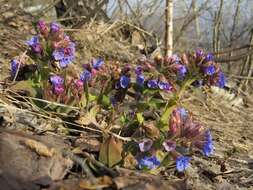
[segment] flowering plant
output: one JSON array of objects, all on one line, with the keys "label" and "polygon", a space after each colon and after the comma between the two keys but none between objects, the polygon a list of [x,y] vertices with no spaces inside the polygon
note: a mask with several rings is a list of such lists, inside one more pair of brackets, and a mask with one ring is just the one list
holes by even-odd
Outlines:
[{"label": "flowering plant", "polygon": [[[71,65],[75,57],[75,45],[56,22],[48,25],[43,21],[38,21],[38,27],[39,34],[26,41],[29,48],[28,59],[19,58],[11,61],[11,80],[23,80],[27,78],[22,78],[22,74],[32,70],[26,69],[29,58],[34,72],[28,72],[28,80],[33,81],[32,85],[37,91],[37,97],[50,101],[78,107],[81,111],[93,117],[92,121],[97,125],[107,125],[111,134],[120,134],[122,138],[127,137],[133,139],[129,142],[124,144],[126,152],[134,156],[136,161],[134,165],[140,169],[147,170],[154,170],[158,168],[165,167],[171,162],[176,163],[176,169],[180,172],[184,171],[189,165],[193,153],[200,152],[205,156],[209,156],[213,153],[214,148],[210,130],[203,127],[193,116],[191,112],[180,106],[181,96],[189,85],[197,87],[204,85],[210,86],[214,85],[223,88],[225,84],[225,77],[220,67],[214,60],[213,54],[205,54],[202,50],[198,50],[191,54],[184,54],[180,57],[176,55],[169,57],[156,56],[154,60],[150,60],[143,56],[134,64],[123,64],[118,63],[106,64],[102,58],[93,59],[88,63],[82,65],[82,71],[75,70]],[[101,161],[110,166],[120,163],[124,156],[122,144],[111,137],[104,140],[99,156]],[[43,105],[45,109],[49,108],[67,113],[66,109],[60,109],[56,106]],[[82,122],[81,113],[78,122],[84,125],[91,125],[88,121]],[[115,148],[111,148],[110,156],[107,150],[111,146],[115,147],[116,143],[121,144]],[[118,124],[121,128],[114,128]]]}]

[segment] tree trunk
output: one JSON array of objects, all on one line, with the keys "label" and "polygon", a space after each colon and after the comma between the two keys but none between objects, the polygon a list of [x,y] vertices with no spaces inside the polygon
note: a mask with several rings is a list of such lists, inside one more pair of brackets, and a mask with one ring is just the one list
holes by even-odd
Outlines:
[{"label": "tree trunk", "polygon": [[167,56],[171,56],[173,52],[173,0],[166,0],[165,18],[165,55]]},{"label": "tree trunk", "polygon": [[224,1],[222,0],[220,2],[220,4],[218,12],[215,12],[214,24],[213,31],[213,51],[215,52],[219,52],[220,50],[220,29],[222,18],[222,13]]},{"label": "tree trunk", "polygon": [[196,30],[195,28],[196,34],[197,46],[199,46],[200,38],[200,27],[198,15],[196,4],[196,0],[192,0],[192,6],[193,12],[196,18],[195,21]]}]

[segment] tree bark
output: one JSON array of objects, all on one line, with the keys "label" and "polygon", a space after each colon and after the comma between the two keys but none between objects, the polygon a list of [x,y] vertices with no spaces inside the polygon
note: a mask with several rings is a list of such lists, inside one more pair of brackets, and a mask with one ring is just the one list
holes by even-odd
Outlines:
[{"label": "tree bark", "polygon": [[219,9],[217,13],[215,13],[214,23],[213,34],[213,51],[215,52],[219,52],[220,50],[220,27],[222,19],[222,11],[224,2],[225,1],[221,0],[220,3]]},{"label": "tree bark", "polygon": [[[230,35],[230,43],[229,47],[232,47],[234,42],[233,43],[234,39],[234,34],[238,20],[240,19],[238,19],[239,15],[240,7],[241,0],[237,0],[236,8],[233,20],[233,23]],[[231,61],[228,65],[228,73],[232,72],[231,71],[231,67],[232,63]],[[229,55],[232,56],[232,54]]]},{"label": "tree bark", "polygon": [[165,18],[165,55],[167,56],[171,56],[173,52],[173,0],[166,0]]}]

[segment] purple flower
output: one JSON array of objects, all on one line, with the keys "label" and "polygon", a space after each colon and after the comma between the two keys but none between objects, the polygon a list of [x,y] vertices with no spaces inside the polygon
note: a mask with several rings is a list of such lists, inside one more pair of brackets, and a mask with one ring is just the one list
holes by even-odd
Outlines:
[{"label": "purple flower", "polygon": [[120,87],[123,88],[127,88],[130,82],[130,78],[124,75],[120,77]]},{"label": "purple flower", "polygon": [[204,73],[207,75],[211,76],[215,74],[216,70],[214,65],[210,65],[204,68]]},{"label": "purple flower", "polygon": [[52,84],[53,85],[63,85],[64,81],[65,80],[61,77],[57,75],[54,75],[50,77],[50,81]]},{"label": "purple flower", "polygon": [[174,135],[178,133],[178,131],[181,131],[183,125],[187,119],[188,116],[186,110],[183,108],[178,108],[173,110],[171,115],[170,118],[170,132]]},{"label": "purple flower", "polygon": [[198,49],[195,51],[195,55],[198,57],[203,57],[204,55],[204,51],[200,49]]},{"label": "purple flower", "polygon": [[178,55],[174,54],[170,57],[172,63],[177,63],[178,65],[181,61],[180,57]]},{"label": "purple flower", "polygon": [[81,80],[76,80],[78,79],[74,80],[74,83],[77,89],[77,90],[81,90],[83,87],[83,81]]},{"label": "purple flower", "polygon": [[177,156],[176,163],[176,167],[177,171],[182,172],[189,167],[189,162],[191,159],[190,157],[184,156],[179,156],[178,158]]},{"label": "purple flower", "polygon": [[139,86],[143,86],[144,85],[144,81],[145,81],[144,75],[140,74],[141,75],[137,75],[136,78],[136,82]]},{"label": "purple flower", "polygon": [[59,95],[64,92],[64,86],[62,85],[57,85],[53,86],[53,93],[57,95]]},{"label": "purple flower", "polygon": [[118,80],[115,84],[115,89],[120,89],[121,88],[120,83]]},{"label": "purple flower", "polygon": [[139,144],[139,148],[141,152],[145,152],[150,150],[153,144],[153,141],[149,139],[146,139],[142,140]]},{"label": "purple flower", "polygon": [[11,76],[14,77],[15,76],[18,69],[20,63],[15,59],[14,58],[11,62]]},{"label": "purple flower", "polygon": [[172,90],[172,86],[168,83],[160,81],[158,84],[158,87],[162,90],[171,91]]},{"label": "purple flower", "polygon": [[158,81],[156,80],[149,80],[147,83],[148,88],[154,89],[158,88]]},{"label": "purple flower", "polygon": [[214,57],[213,54],[209,53],[208,53],[205,58],[206,63],[207,62],[212,61],[214,61]]},{"label": "purple flower", "polygon": [[51,79],[49,79],[53,87],[53,93],[57,95],[58,95],[64,92],[64,84],[63,86],[64,82],[64,79],[61,77],[57,75],[54,75],[49,78]]},{"label": "purple flower", "polygon": [[149,157],[145,156],[145,157],[139,160],[138,162],[138,166],[140,169],[144,169],[146,168],[151,170],[157,168],[161,163],[157,158],[156,156],[151,156]]},{"label": "purple flower", "polygon": [[63,48],[59,48],[54,50],[53,52],[53,56],[55,60],[60,62],[60,66],[63,68],[64,68],[71,63],[74,59],[75,48],[75,44],[72,42],[70,42],[68,46],[69,47]]},{"label": "purple flower", "polygon": [[42,51],[41,45],[40,45],[39,41],[39,37],[37,36],[33,36],[31,39],[26,42],[29,47],[31,48],[34,53],[41,53]]},{"label": "purple flower", "polygon": [[220,71],[219,74],[218,82],[217,86],[221,88],[224,88],[226,83],[226,81],[224,73]]},{"label": "purple flower", "polygon": [[48,34],[48,28],[45,22],[46,21],[40,20],[37,25],[39,30],[41,34],[47,36]]},{"label": "purple flower", "polygon": [[175,150],[176,146],[176,143],[175,142],[170,140],[167,140],[163,142],[163,146],[167,152],[169,152]]},{"label": "purple flower", "polygon": [[84,71],[80,76],[80,80],[84,82],[90,81],[89,80],[93,77],[92,76],[91,72],[85,69]]},{"label": "purple flower", "polygon": [[57,33],[60,29],[60,25],[54,22],[53,21],[50,25],[50,32],[53,33]]},{"label": "purple flower", "polygon": [[141,66],[137,66],[135,69],[136,76],[137,75],[141,75],[143,72],[143,70]]},{"label": "purple flower", "polygon": [[104,63],[103,59],[99,58],[101,59],[93,59],[92,61],[92,65],[94,69],[99,70],[99,69]]}]

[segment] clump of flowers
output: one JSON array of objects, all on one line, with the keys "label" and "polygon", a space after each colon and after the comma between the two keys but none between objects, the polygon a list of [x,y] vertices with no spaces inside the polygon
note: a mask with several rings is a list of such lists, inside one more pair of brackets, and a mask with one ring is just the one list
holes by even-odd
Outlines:
[{"label": "clump of flowers", "polygon": [[[37,27],[39,33],[26,42],[31,64],[27,63],[25,59],[18,58],[11,61],[10,70],[11,80],[22,79],[19,74],[33,71],[29,75],[28,80],[35,82],[31,85],[40,93],[37,97],[51,101],[73,106],[80,108],[80,112],[91,112],[95,116],[91,120],[97,123],[106,123],[111,131],[126,137],[131,137],[135,140],[125,145],[131,147],[125,150],[131,153],[136,160],[135,168],[146,170],[154,170],[165,167],[169,164],[174,164],[178,172],[182,172],[188,168],[194,153],[200,153],[204,156],[210,156],[215,151],[210,130],[203,127],[192,115],[190,111],[178,106],[181,100],[180,94],[186,89],[187,85],[193,85],[197,87],[203,85],[225,87],[225,77],[218,63],[216,63],[213,55],[204,53],[201,49],[191,54],[184,54],[180,57],[176,55],[169,57],[158,56],[154,60],[150,60],[143,56],[133,65],[114,62],[108,64],[101,58],[92,59],[87,63],[83,64],[81,70],[75,70],[72,64],[75,58],[75,44],[58,23],[47,24],[43,21],[39,21]],[[69,109],[48,105],[44,105],[43,109],[48,109],[68,115]],[[27,69],[27,65],[32,66],[32,70]],[[106,141],[111,142],[115,147],[116,141]],[[109,151],[101,151],[100,154],[104,154]],[[110,126],[121,126],[116,129]],[[96,109],[100,111],[97,115]]]},{"label": "clump of flowers", "polygon": [[[164,159],[168,159],[169,158],[175,161],[177,171],[182,172],[188,168],[190,163],[191,158],[190,156],[195,151],[199,151],[205,156],[209,156],[213,154],[214,148],[211,134],[209,130],[205,130],[203,126],[198,122],[193,119],[190,113],[186,109],[182,108],[175,108],[172,112],[169,119],[169,130],[161,138],[164,139],[160,147],[156,145],[160,143],[160,138],[159,140],[155,139],[154,140],[148,139],[141,140],[138,144],[139,150],[141,152],[136,155],[139,162],[139,168],[145,168],[154,169],[158,167],[162,167],[161,163],[162,163]],[[162,151],[168,155],[161,160],[157,159],[156,153],[158,151]],[[153,156],[147,156],[151,154]]]},{"label": "clump of flowers", "polygon": [[210,53],[205,53],[202,49],[198,49],[192,54],[183,54],[181,57],[175,54],[170,57],[165,57],[157,56],[154,62],[150,61],[144,61],[144,63],[150,65],[149,67],[153,68],[155,67],[159,69],[163,66],[164,72],[166,75],[170,75],[175,74],[175,81],[180,82],[186,80],[190,78],[196,78],[194,85],[197,86],[207,85],[210,86],[217,86],[221,88],[225,87],[226,80],[221,68],[219,64],[215,60],[214,56]]}]

